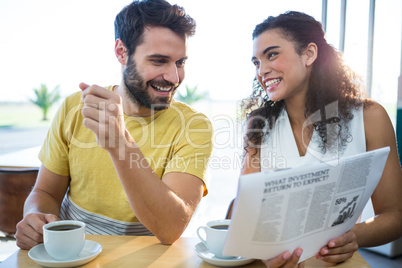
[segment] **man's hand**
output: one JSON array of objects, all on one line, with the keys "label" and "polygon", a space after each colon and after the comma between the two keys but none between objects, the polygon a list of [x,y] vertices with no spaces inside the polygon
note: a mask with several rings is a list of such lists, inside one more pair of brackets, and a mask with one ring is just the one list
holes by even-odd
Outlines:
[{"label": "man's hand", "polygon": [[35,213],[31,213],[26,215],[23,220],[20,221],[17,225],[17,231],[15,236],[17,241],[16,242],[17,246],[23,249],[29,249],[43,242],[43,233],[42,228],[45,224],[59,220],[58,217],[52,214]]},{"label": "man's hand", "polygon": [[276,257],[269,260],[262,260],[265,265],[269,268],[304,268],[304,262],[302,262],[298,264],[300,257],[303,251],[301,248],[297,248],[293,253],[293,254],[287,251],[282,253]]},{"label": "man's hand", "polygon": [[118,149],[119,145],[123,145],[125,141],[125,136],[126,128],[124,122],[124,116],[121,97],[117,94],[102,87],[95,85],[90,86],[84,83],[80,83],[79,87],[83,91],[82,95],[82,99],[84,106],[81,111],[84,118],[83,123],[84,126],[93,131],[96,136],[97,143],[108,151]]},{"label": "man's hand", "polygon": [[339,263],[351,258],[358,248],[358,245],[356,241],[356,236],[353,231],[349,231],[344,234],[330,241],[327,246],[325,246],[317,253],[316,258],[327,262],[334,263]]}]

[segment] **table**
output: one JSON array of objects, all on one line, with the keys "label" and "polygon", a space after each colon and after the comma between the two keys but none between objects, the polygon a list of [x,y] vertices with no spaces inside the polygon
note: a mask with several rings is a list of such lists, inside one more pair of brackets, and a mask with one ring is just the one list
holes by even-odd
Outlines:
[{"label": "table", "polygon": [[34,147],[14,152],[0,155],[0,167],[5,168],[33,168],[40,167],[41,163],[39,159],[38,158],[38,154],[41,148],[41,146],[36,146],[38,147]]},{"label": "table", "polygon": [[[87,235],[87,239],[98,242],[102,245],[103,249],[97,258],[82,267],[89,268],[109,267],[112,268],[136,267],[175,268],[198,268],[215,267],[203,261],[194,251],[194,246],[200,242],[198,238],[188,237],[182,237],[173,244],[169,246],[160,244],[156,237],[150,236],[116,236],[94,235]],[[17,250],[16,252],[0,264],[0,268],[29,267],[41,267],[29,258],[27,250]],[[345,262],[336,266],[336,268],[365,268],[370,267],[357,251],[352,258]],[[330,267],[334,265],[317,260],[314,257],[307,260],[305,267]],[[252,263],[241,267],[265,267],[261,261],[257,260]]]}]

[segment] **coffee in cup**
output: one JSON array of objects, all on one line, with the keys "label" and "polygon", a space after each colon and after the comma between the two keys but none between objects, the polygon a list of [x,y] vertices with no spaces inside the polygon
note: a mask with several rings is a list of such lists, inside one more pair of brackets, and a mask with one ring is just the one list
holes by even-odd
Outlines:
[{"label": "coffee in cup", "polygon": [[[207,226],[202,226],[198,227],[197,232],[198,237],[213,254],[218,258],[227,259],[235,257],[233,256],[224,256],[222,253],[228,232],[229,227],[230,223],[230,220],[216,220],[210,221],[205,225]],[[200,233],[200,230],[204,230],[206,236],[204,240]]]},{"label": "coffee in cup", "polygon": [[75,258],[79,257],[79,255],[83,248],[85,243],[85,223],[79,221],[73,220],[65,220],[63,221],[59,221],[48,223],[43,226],[43,233],[44,247],[48,254],[56,260],[63,260]]}]

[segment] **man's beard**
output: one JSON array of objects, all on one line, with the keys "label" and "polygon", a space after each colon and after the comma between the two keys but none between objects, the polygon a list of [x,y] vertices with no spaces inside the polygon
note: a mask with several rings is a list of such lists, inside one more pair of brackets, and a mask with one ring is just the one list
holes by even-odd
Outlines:
[{"label": "man's beard", "polygon": [[156,111],[163,110],[168,108],[172,100],[172,96],[173,96],[178,86],[174,88],[172,93],[170,96],[162,97],[158,97],[152,98],[148,91],[148,86],[155,85],[162,87],[174,87],[173,83],[163,80],[164,81],[151,80],[145,83],[143,77],[139,73],[136,66],[135,62],[132,61],[130,56],[127,65],[123,73],[123,79],[132,101],[142,106]]}]

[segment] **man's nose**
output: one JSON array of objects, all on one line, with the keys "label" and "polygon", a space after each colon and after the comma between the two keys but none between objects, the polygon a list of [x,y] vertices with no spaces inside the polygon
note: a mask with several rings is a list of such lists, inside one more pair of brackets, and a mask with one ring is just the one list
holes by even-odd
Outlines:
[{"label": "man's nose", "polygon": [[178,71],[178,67],[174,64],[172,64],[167,70],[163,77],[164,79],[165,80],[172,83],[173,84],[177,85],[180,81],[179,73]]}]

